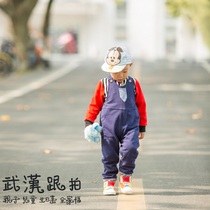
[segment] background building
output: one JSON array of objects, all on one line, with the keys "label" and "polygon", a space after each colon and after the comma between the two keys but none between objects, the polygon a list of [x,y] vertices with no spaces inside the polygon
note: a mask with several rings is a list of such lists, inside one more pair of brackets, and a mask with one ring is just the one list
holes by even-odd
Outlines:
[{"label": "background building", "polygon": [[[209,52],[207,48],[203,43],[201,36],[198,31],[194,28],[190,21],[183,18],[173,19],[167,12],[165,6],[165,0],[122,0],[122,4],[118,5],[112,0],[55,0],[53,4],[50,31],[51,38],[50,41],[53,53],[58,53],[60,50],[57,40],[60,35],[64,33],[69,32],[74,35],[75,40],[77,44],[77,52],[84,56],[95,58],[101,58],[109,47],[113,45],[120,44],[126,45],[131,51],[134,57],[151,60],[158,59],[179,59],[190,60],[205,59],[209,57]],[[29,24],[33,32],[41,29],[47,4],[47,0],[40,0],[33,12]],[[8,27],[5,28],[6,24],[1,23],[0,30],[1,37],[7,35],[3,30],[8,30]],[[0,19],[2,16],[2,11],[0,11]],[[5,16],[2,20],[6,23]]]}]

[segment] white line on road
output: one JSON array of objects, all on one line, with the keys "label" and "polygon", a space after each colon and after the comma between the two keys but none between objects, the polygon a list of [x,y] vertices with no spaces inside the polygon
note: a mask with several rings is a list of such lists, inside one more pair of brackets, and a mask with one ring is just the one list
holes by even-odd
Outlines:
[{"label": "white line on road", "polygon": [[79,66],[79,63],[77,62],[72,62],[70,63],[47,76],[29,84],[20,88],[16,90],[11,91],[1,96],[0,97],[0,104],[1,104],[13,99],[14,98],[22,96],[26,94],[42,87],[62,77],[72,71],[77,67]]},{"label": "white line on road", "polygon": [[207,61],[203,60],[201,61],[201,65],[202,65],[204,69],[206,69],[207,72],[210,73],[210,65]]}]

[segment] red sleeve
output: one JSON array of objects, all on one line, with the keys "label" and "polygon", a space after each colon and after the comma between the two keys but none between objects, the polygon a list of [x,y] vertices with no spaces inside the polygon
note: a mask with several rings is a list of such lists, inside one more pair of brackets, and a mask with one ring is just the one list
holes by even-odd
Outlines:
[{"label": "red sleeve", "polygon": [[140,120],[139,125],[142,126],[146,126],[147,124],[147,120],[146,105],[145,99],[139,83],[135,78],[136,82],[135,84],[136,90],[136,104],[139,112],[140,118]]},{"label": "red sleeve", "polygon": [[104,100],[104,88],[102,83],[101,80],[100,80],[97,85],[95,91],[88,109],[86,113],[84,121],[87,120],[88,120],[94,123],[94,122],[102,108]]}]

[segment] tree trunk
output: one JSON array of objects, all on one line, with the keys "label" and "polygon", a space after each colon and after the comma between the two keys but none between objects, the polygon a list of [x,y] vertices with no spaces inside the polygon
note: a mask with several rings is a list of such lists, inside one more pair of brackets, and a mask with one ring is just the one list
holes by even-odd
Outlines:
[{"label": "tree trunk", "polygon": [[13,32],[16,49],[16,53],[19,65],[18,68],[23,69],[27,69],[28,67],[28,50],[31,44],[31,40],[29,35],[27,23],[32,11],[36,5],[37,1],[39,0],[31,0],[33,1],[25,0],[6,0],[1,3],[0,2],[0,7],[10,18],[13,24]]},{"label": "tree trunk", "polygon": [[43,34],[43,41],[45,48],[45,49],[50,51],[49,41],[48,38],[49,33],[50,17],[51,13],[50,13],[52,6],[53,0],[49,0],[46,10],[44,19],[43,24],[42,32]]},{"label": "tree trunk", "polygon": [[14,38],[16,50],[16,54],[18,61],[19,67],[22,71],[23,70],[27,69],[29,65],[28,64],[28,49],[30,45],[30,38],[28,33],[27,22],[23,23],[21,19],[14,19],[16,18],[12,19],[14,34]]},{"label": "tree trunk", "polygon": [[50,15],[51,8],[53,1],[54,0],[49,0],[49,2],[46,10],[44,22],[43,27],[43,31],[44,39],[46,39],[49,33],[49,29]]}]

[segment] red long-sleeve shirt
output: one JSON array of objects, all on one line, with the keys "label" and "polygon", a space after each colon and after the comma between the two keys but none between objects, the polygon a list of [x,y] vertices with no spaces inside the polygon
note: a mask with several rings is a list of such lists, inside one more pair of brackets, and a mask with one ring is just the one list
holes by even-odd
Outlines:
[{"label": "red long-sleeve shirt", "polygon": [[[84,121],[89,120],[87,121],[94,122],[102,108],[103,107],[105,95],[104,94],[104,87],[102,81],[100,80],[97,85],[95,91],[88,109],[86,113]],[[139,82],[135,79],[136,97],[136,101],[135,99],[136,104],[139,114],[140,118],[139,125],[140,126],[144,127],[144,131],[147,124],[146,104],[145,99],[143,93],[140,86]]]}]

